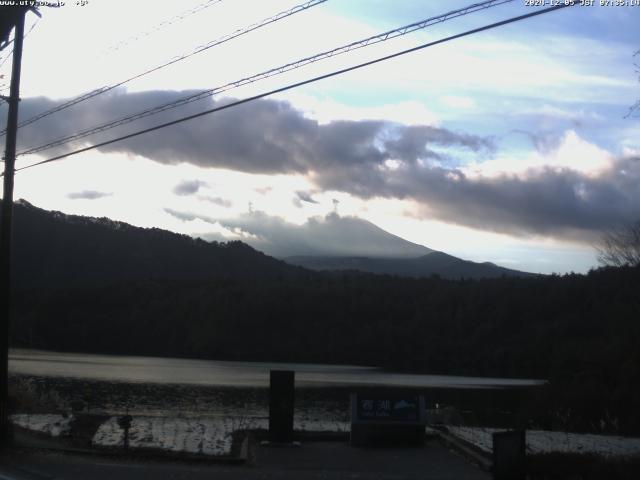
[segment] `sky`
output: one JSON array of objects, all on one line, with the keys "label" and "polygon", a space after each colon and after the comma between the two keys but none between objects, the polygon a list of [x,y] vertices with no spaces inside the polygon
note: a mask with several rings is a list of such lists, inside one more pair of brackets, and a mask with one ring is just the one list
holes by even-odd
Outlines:
[{"label": "sky", "polygon": [[[640,6],[601,6],[595,1],[593,6],[577,5],[464,37],[130,139],[16,173],[15,196],[45,209],[121,220],[142,227],[156,227],[211,240],[244,240],[270,254],[409,255],[417,250],[398,241],[383,252],[374,243],[371,224],[409,242],[471,260],[540,273],[585,272],[598,266],[594,247],[605,231],[640,219],[640,116],[628,112],[639,97]],[[282,0],[143,1],[87,0],[66,2],[58,8],[41,8],[42,19],[30,14],[27,19],[21,83],[20,120],[25,120],[89,91],[125,80],[296,5]],[[330,0],[197,54],[19,129],[18,152],[203,90],[215,88],[374,35],[470,5],[471,1],[365,0]],[[17,157],[18,168],[90,145],[340,69],[539,9],[517,0],[463,16],[224,92],[47,150]],[[6,96],[11,70],[10,46],[0,53],[0,92]],[[361,229],[360,237],[345,237],[344,232]],[[5,122],[7,106],[0,106],[0,122]]]}]

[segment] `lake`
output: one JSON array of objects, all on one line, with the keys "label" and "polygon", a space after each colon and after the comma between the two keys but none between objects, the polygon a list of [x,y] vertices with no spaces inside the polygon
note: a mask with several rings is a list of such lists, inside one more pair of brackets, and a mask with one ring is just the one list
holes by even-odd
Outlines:
[{"label": "lake", "polygon": [[9,355],[9,372],[13,374],[43,377],[60,377],[72,379],[115,382],[235,387],[267,387],[269,382],[269,371],[273,369],[296,371],[296,385],[303,387],[363,387],[376,386],[422,388],[448,388],[465,389],[500,388],[534,386],[544,384],[543,380],[412,374],[391,372],[373,367],[333,365],[222,361],[107,355],[52,352],[35,350],[11,349]]}]

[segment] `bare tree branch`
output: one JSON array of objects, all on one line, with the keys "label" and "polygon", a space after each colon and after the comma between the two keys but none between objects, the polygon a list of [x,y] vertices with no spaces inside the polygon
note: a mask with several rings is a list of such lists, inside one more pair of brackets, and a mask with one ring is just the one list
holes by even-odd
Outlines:
[{"label": "bare tree branch", "polygon": [[629,225],[611,230],[603,235],[600,245],[596,247],[598,254],[598,260],[601,265],[606,266],[636,266],[640,265],[640,220]]},{"label": "bare tree branch", "polygon": [[[628,113],[623,118],[628,118],[635,113],[640,113],[640,99],[638,99],[629,109]],[[636,72],[639,76],[639,80],[640,82],[640,49],[634,53],[633,57],[639,59],[634,62],[636,68]]]}]

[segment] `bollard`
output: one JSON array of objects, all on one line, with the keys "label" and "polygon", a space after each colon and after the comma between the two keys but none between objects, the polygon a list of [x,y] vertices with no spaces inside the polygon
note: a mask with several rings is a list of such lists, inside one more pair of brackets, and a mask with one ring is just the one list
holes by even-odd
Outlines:
[{"label": "bollard", "polygon": [[125,451],[129,449],[129,431],[133,418],[133,417],[127,414],[123,416],[118,417],[118,426],[124,430],[123,446]]},{"label": "bollard", "polygon": [[506,431],[493,433],[493,478],[496,480],[525,480],[526,470],[526,442],[525,431]]},{"label": "bollard", "polygon": [[293,443],[293,438],[294,393],[295,371],[286,371],[272,370],[270,373],[269,430],[269,438],[271,442],[280,443]]}]

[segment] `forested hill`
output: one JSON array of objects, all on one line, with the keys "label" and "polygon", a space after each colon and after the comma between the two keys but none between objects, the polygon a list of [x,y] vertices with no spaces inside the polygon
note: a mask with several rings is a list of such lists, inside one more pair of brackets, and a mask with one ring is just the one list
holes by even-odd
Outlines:
[{"label": "forested hill", "polygon": [[415,277],[427,277],[434,275],[452,279],[468,278],[497,278],[503,276],[530,276],[534,275],[503,268],[489,263],[474,263],[424,248],[427,254],[416,258],[314,257],[290,257],[281,261],[266,255],[239,241],[223,243],[205,241],[155,228],[145,229],[109,219],[69,215],[59,212],[40,209],[20,199],[15,205],[14,218],[13,268],[14,287],[19,290],[41,287],[66,288],[109,285],[122,282],[157,280],[172,281],[198,281],[211,279],[232,278],[248,282],[279,278],[310,278],[315,274],[302,268],[313,270],[351,270],[371,273]]},{"label": "forested hill", "polygon": [[67,288],[110,285],[116,283],[153,280],[194,281],[217,278],[228,278],[256,280],[279,277],[296,277],[305,274],[303,270],[286,264],[255,250],[242,242],[217,243],[204,241],[158,229],[144,229],[108,219],[78,216],[42,210],[22,200],[16,202],[14,211],[13,262],[14,287],[19,290],[41,287]]},{"label": "forested hill", "polygon": [[566,407],[582,425],[594,425],[603,418],[616,418],[621,431],[640,433],[640,415],[637,408],[640,390],[640,267],[602,269],[583,275],[516,277],[458,281],[435,278],[406,278],[350,272],[312,272],[266,256],[241,243],[213,244],[159,230],[142,229],[104,219],[95,219],[48,212],[20,203],[15,209],[14,268],[16,282],[10,340],[13,346],[54,350],[225,359],[362,364],[433,373],[552,378],[552,389],[547,402],[557,402],[554,412]]}]

